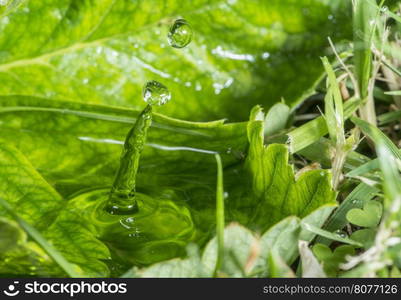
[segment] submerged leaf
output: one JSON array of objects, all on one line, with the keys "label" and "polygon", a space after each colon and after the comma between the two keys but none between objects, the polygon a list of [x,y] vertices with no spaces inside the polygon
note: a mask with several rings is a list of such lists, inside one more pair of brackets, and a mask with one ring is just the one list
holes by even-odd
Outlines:
[{"label": "submerged leaf", "polygon": [[62,271],[57,267],[49,256],[34,242],[28,241],[26,233],[20,228],[16,222],[4,218],[0,218],[0,277],[33,276],[40,276],[44,277],[64,275]]},{"label": "submerged leaf", "polygon": [[[60,224],[65,212],[60,213],[66,202],[40,175],[33,167],[30,163],[18,150],[11,146],[2,143],[0,146],[0,164],[1,176],[7,180],[1,180],[0,197],[5,204],[0,206],[0,213],[5,216],[11,215],[21,221],[26,228],[24,228],[44,249],[52,257],[52,249],[48,250],[46,246],[50,242],[58,251],[54,253],[57,263],[60,256],[58,252],[59,250],[63,255],[71,249],[70,255],[65,255],[66,259],[81,266],[83,270],[90,267],[88,260],[91,252],[96,250],[96,245],[106,248],[98,241],[94,241],[92,246],[90,242],[95,239],[91,233],[85,232],[85,228],[80,220],[80,216],[68,215],[68,225],[62,228]],[[73,269],[62,256],[59,260],[70,270],[69,275],[77,277],[88,276],[88,273]],[[108,273],[108,269],[104,268],[103,272],[100,276],[104,276]],[[109,256],[105,255],[100,258],[106,258]],[[48,240],[43,239],[43,235]]]}]

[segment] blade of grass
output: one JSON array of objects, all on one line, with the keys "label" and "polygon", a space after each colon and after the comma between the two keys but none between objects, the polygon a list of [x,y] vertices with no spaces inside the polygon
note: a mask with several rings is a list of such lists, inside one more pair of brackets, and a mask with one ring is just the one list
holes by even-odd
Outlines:
[{"label": "blade of grass", "polygon": [[[384,191],[388,202],[387,208],[394,207],[398,207],[398,210],[400,210],[399,204],[395,205],[394,201],[395,202],[401,202],[401,182],[397,165],[397,158],[399,161],[399,157],[395,156],[393,152],[392,148],[390,148],[386,140],[384,140],[381,136],[377,136],[374,140],[376,143],[377,151],[381,169],[383,176],[383,183]],[[391,214],[391,208],[390,211]]]},{"label": "blade of grass", "polygon": [[398,111],[394,111],[386,113],[383,114],[378,117],[379,123],[381,125],[385,125],[392,122],[399,121],[401,117],[401,110],[396,110]]},{"label": "blade of grass", "polygon": [[82,277],[83,274],[77,272],[75,267],[64,258],[54,247],[50,245],[47,241],[35,228],[30,225],[17,215],[8,203],[8,202],[1,198],[0,199],[0,205],[4,207],[5,209],[32,239],[37,242],[50,257],[72,278],[77,278]]},{"label": "blade of grass", "polygon": [[[301,126],[291,131],[287,134],[288,138],[288,141],[291,153],[296,153],[309,146],[313,144],[328,133],[328,130],[326,122],[323,116],[321,116],[304,124]],[[362,101],[358,99],[349,99],[344,105],[344,120],[348,119],[358,108]]]},{"label": "blade of grass", "polygon": [[222,264],[224,256],[224,230],[225,222],[224,203],[224,199],[223,176],[223,171],[221,158],[219,154],[215,154],[216,161],[217,165],[217,172],[216,195],[216,224],[217,240],[218,248],[217,259],[214,274],[215,278],[217,276]]},{"label": "blade of grass", "polygon": [[381,275],[379,272],[390,266],[394,265],[398,259],[398,256],[391,255],[391,251],[399,252],[395,247],[399,246],[399,233],[400,223],[401,201],[401,182],[398,168],[399,162],[398,156],[394,156],[394,145],[389,144],[384,135],[376,128],[370,131],[372,140],[375,144],[379,159],[383,177],[382,183],[384,188],[385,195],[384,200],[384,213],[379,227],[375,237],[374,245],[370,247],[367,251],[363,252],[357,256],[349,258],[347,262],[342,265],[342,269],[349,270],[357,266],[366,268],[360,276],[365,276],[369,274]]},{"label": "blade of grass", "polygon": [[381,131],[376,127],[371,124],[367,123],[367,122],[356,117],[351,117],[351,121],[360,128],[365,135],[371,139],[371,140],[376,141],[380,138],[381,141],[387,148],[397,159],[401,160],[401,153],[399,150],[387,136]]},{"label": "blade of grass", "polygon": [[376,159],[374,159],[348,172],[345,176],[350,177],[357,177],[363,175],[364,175],[373,171],[379,169],[379,161]]},{"label": "blade of grass", "polygon": [[375,0],[354,0],[353,15],[354,50],[354,64],[356,76],[358,83],[359,94],[364,103],[359,110],[361,118],[372,124],[376,124],[376,118],[374,99],[370,89],[374,87],[370,80],[374,80],[373,71],[373,57],[372,48],[377,25],[379,23],[380,13],[380,8],[383,4],[384,0],[378,7]]},{"label": "blade of grass", "polygon": [[373,29],[371,25],[371,21],[374,20],[377,12],[377,5],[375,0],[354,0],[353,17],[354,50],[354,61],[356,76],[358,83],[359,93],[362,99],[368,98],[368,87],[371,75],[372,65],[372,55],[371,48],[373,37]]},{"label": "blade of grass", "polygon": [[397,68],[387,61],[385,60],[382,61],[384,65],[396,74],[401,77],[401,71],[397,69]]},{"label": "blade of grass", "polygon": [[401,91],[392,91],[388,92],[385,92],[386,95],[390,95],[401,96]]},{"label": "blade of grass", "polygon": [[332,160],[332,184],[334,189],[337,189],[341,177],[342,171],[348,151],[345,146],[344,120],[343,101],[337,78],[331,65],[326,57],[321,58],[328,77],[328,85],[329,87],[325,99],[325,115],[324,115],[331,140],[334,145],[335,156]]},{"label": "blade of grass", "polygon": [[344,238],[334,233],[327,231],[304,222],[301,224],[304,229],[309,231],[315,234],[331,240],[340,242],[360,247],[362,246],[362,244],[353,240],[349,238]]},{"label": "blade of grass", "polygon": [[[364,203],[374,198],[379,191],[377,188],[368,185],[364,183],[360,183],[344,200],[331,216],[323,228],[325,230],[329,232],[334,232],[334,231],[343,229],[347,224],[348,222],[346,218],[346,215],[349,210],[355,208],[363,208]],[[331,242],[331,240],[322,237],[318,237],[317,242],[329,245]]]},{"label": "blade of grass", "polygon": [[394,13],[390,10],[386,10],[386,12],[385,12],[388,16],[392,18],[399,23],[401,23],[401,17],[398,15]]}]

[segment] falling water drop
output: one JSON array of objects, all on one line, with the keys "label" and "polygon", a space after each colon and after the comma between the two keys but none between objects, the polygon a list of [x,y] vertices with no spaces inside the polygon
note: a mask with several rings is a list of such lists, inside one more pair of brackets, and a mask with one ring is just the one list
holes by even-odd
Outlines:
[{"label": "falling water drop", "polygon": [[182,19],[177,19],[171,27],[168,34],[168,41],[171,46],[175,48],[182,48],[186,46],[191,42],[192,36],[192,29],[190,25],[188,24],[186,20]]},{"label": "falling water drop", "polygon": [[162,84],[158,82],[153,80],[146,83],[143,89],[143,98],[145,102],[151,105],[158,105],[160,106],[166,104],[171,98],[171,94],[167,87]]}]

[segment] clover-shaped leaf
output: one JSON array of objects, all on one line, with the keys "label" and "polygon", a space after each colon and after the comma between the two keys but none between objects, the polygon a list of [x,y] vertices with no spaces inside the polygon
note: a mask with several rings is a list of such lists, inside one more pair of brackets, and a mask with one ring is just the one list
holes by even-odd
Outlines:
[{"label": "clover-shaped leaf", "polygon": [[373,245],[376,234],[376,230],[369,228],[367,229],[363,229],[353,232],[351,236],[350,237],[351,239],[361,243],[365,249],[367,249],[371,247]]},{"label": "clover-shaped leaf", "polygon": [[339,265],[345,262],[345,257],[348,255],[352,255],[356,252],[354,246],[348,245],[344,245],[337,247],[333,252],[327,245],[321,244],[315,244],[312,249],[313,253],[322,264],[325,272],[329,277],[335,277],[339,270]]},{"label": "clover-shaped leaf", "polygon": [[346,216],[348,221],[353,224],[362,227],[367,227],[369,228],[376,227],[379,223],[382,215],[383,207],[381,203],[377,201],[369,201],[364,205],[363,209],[354,208],[349,211]]}]

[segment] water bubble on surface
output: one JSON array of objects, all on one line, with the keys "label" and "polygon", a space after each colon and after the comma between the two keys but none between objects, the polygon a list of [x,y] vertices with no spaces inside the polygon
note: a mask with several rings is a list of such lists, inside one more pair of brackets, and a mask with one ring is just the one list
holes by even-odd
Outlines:
[{"label": "water bubble on surface", "polygon": [[160,106],[165,104],[170,101],[171,97],[171,94],[167,87],[157,81],[152,80],[146,83],[143,89],[143,98],[145,102],[151,105],[156,105]]},{"label": "water bubble on surface", "polygon": [[347,237],[346,233],[341,230],[336,230],[335,233],[336,235],[342,238],[346,238]]},{"label": "water bubble on surface", "polygon": [[186,20],[182,19],[177,19],[171,27],[168,34],[168,41],[171,46],[175,48],[183,48],[189,44],[191,42],[193,33],[191,27]]}]

